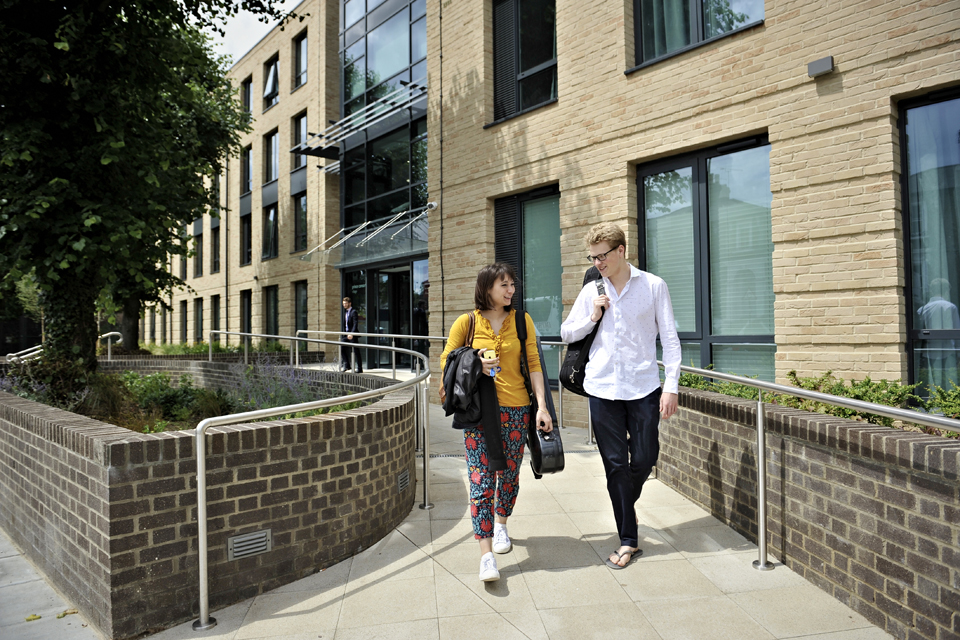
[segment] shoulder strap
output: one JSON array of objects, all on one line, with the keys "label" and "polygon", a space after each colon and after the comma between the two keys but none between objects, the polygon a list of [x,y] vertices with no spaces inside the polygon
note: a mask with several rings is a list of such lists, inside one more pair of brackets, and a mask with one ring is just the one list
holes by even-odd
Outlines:
[{"label": "shoulder strap", "polygon": [[521,343],[521,353],[520,357],[521,363],[521,372],[523,376],[526,389],[528,393],[532,398],[532,386],[530,381],[529,368],[527,358],[527,338],[526,315],[524,310],[518,309],[515,314],[516,330]]},{"label": "shoulder strap", "polygon": [[475,312],[471,312],[467,314],[468,318],[468,329],[465,340],[464,346],[468,346],[472,347],[475,335],[475,326],[476,322],[475,317]]}]

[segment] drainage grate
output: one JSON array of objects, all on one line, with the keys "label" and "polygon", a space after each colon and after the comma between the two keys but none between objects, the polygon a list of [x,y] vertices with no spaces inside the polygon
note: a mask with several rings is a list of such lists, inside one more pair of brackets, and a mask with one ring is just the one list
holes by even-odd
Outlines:
[{"label": "drainage grate", "polygon": [[398,492],[401,493],[406,489],[407,489],[410,483],[410,476],[409,471],[410,470],[406,469],[398,474]]},{"label": "drainage grate", "polygon": [[227,542],[228,558],[230,561],[260,554],[270,551],[272,548],[272,531],[268,529],[230,537]]}]

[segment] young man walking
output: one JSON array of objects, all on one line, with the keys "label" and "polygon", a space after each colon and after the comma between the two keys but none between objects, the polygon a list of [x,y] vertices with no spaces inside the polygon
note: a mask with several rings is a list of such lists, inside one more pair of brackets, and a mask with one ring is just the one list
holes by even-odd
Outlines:
[{"label": "young man walking", "polygon": [[[357,337],[351,334],[358,331],[359,321],[358,311],[352,307],[352,301],[350,297],[344,297],[342,300],[342,306],[344,310],[343,321],[343,330],[349,333],[341,338],[342,341],[355,346],[358,342]],[[359,374],[363,372],[362,367],[362,354],[358,347],[341,346],[341,362],[340,371],[348,371],[351,367],[351,350],[355,360],[355,372]]]},{"label": "young man walking", "polygon": [[[669,419],[676,411],[681,350],[668,289],[661,278],[633,267],[627,262],[625,234],[620,227],[611,223],[602,223],[592,227],[587,236],[588,260],[599,269],[602,280],[588,283],[583,288],[561,328],[563,342],[570,343],[587,336],[599,321],[600,326],[590,351],[583,388],[588,392],[594,432],[603,463],[621,546],[610,555],[605,564],[614,569],[621,569],[642,553],[638,546],[638,528],[635,504],[659,456],[659,419]],[[657,334],[662,344],[665,379],[662,391],[657,362]],[[598,281],[603,283],[603,293],[597,288]]]}]

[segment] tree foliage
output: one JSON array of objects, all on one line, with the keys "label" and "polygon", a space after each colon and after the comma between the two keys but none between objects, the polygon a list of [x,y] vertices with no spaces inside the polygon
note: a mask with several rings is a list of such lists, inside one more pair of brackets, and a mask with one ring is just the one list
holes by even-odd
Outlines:
[{"label": "tree foliage", "polygon": [[81,359],[87,369],[95,369],[94,300],[105,289],[119,302],[132,297],[140,301],[161,301],[161,294],[182,282],[165,267],[169,256],[186,252],[179,239],[184,225],[204,214],[214,203],[206,187],[248,123],[234,96],[226,73],[226,60],[214,57],[201,28],[220,29],[224,18],[242,9],[259,13],[264,21],[281,17],[275,1],[181,0],[101,1],[0,0],[0,251],[0,286],[7,290],[25,273],[33,270],[48,322],[47,353],[57,358]]}]

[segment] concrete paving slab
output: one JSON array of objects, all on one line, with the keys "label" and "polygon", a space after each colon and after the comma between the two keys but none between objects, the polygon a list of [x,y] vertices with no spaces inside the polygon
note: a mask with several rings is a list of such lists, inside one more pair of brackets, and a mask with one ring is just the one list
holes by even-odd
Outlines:
[{"label": "concrete paving slab", "polygon": [[791,638],[812,633],[826,633],[871,628],[872,624],[861,615],[811,584],[806,584],[776,589],[766,589],[734,594],[730,596],[743,610],[777,638]]},{"label": "concrete paving slab", "polygon": [[493,638],[500,640],[527,640],[528,636],[510,621],[497,613],[489,614],[443,618],[439,618],[440,640],[461,640],[481,636]]},{"label": "concrete paving slab", "polygon": [[633,640],[661,640],[661,637],[635,605],[619,605],[603,609],[588,606],[548,609],[541,612],[541,618],[550,640],[622,640],[626,638]]},{"label": "concrete paving slab", "polygon": [[438,618],[434,576],[404,580],[395,580],[357,585],[349,584],[343,600],[340,619],[337,628],[352,628]]},{"label": "concrete paving slab", "polygon": [[640,601],[636,604],[663,640],[772,640],[774,636],[725,596],[718,597]]},{"label": "concrete paving slab", "polygon": [[407,622],[343,629],[338,630],[333,640],[440,640],[439,623],[437,619],[426,619]]}]

